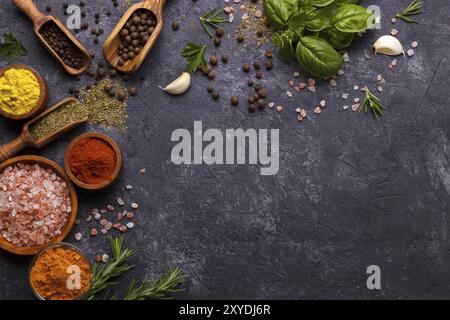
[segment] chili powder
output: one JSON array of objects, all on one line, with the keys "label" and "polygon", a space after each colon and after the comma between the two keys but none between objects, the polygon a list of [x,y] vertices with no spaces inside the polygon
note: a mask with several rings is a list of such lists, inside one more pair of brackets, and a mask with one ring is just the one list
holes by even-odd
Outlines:
[{"label": "chili powder", "polygon": [[68,163],[73,175],[80,181],[86,184],[91,185],[102,183],[112,177],[117,165],[117,157],[115,152],[111,145],[102,139],[89,137],[91,138],[80,139],[68,152]]}]

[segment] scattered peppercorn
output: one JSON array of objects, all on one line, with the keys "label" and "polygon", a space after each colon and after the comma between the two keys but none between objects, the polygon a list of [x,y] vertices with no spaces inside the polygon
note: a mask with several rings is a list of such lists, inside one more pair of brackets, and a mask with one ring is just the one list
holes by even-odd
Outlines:
[{"label": "scattered peppercorn", "polygon": [[222,28],[217,28],[216,31],[216,36],[220,38],[224,36],[225,32],[226,31]]},{"label": "scattered peppercorn", "polygon": [[217,56],[214,55],[210,57],[209,61],[212,66],[216,66],[218,64],[218,60]]},{"label": "scattered peppercorn", "polygon": [[172,24],[172,28],[175,32],[176,31],[180,29],[180,22],[178,21],[174,21]]},{"label": "scattered peppercorn", "polygon": [[207,91],[210,93],[212,93],[214,90],[213,86],[209,85],[207,88]]},{"label": "scattered peppercorn", "polygon": [[228,63],[229,59],[229,56],[227,54],[223,54],[225,55],[222,55],[221,59],[223,63]]},{"label": "scattered peppercorn", "polygon": [[135,87],[130,87],[129,89],[129,93],[131,96],[135,96],[137,93],[137,88]]},{"label": "scattered peppercorn", "polygon": [[237,38],[237,42],[241,43],[244,42],[244,38],[245,39],[243,34],[238,34],[236,40]]},{"label": "scattered peppercorn", "polygon": [[215,91],[213,91],[212,94],[212,96],[214,100],[218,100],[220,97],[220,96],[219,92]]},{"label": "scattered peppercorn", "polygon": [[271,61],[267,61],[265,64],[265,66],[267,70],[271,70],[273,67],[273,62]]},{"label": "scattered peppercorn", "polygon": [[214,40],[214,45],[216,46],[220,46],[221,44],[221,39],[218,37],[217,36]]},{"label": "scattered peppercorn", "polygon": [[249,64],[244,64],[242,68],[244,72],[248,73],[249,71],[250,73],[250,69],[251,69]]},{"label": "scattered peppercorn", "polygon": [[231,98],[231,102],[232,106],[237,106],[239,103],[239,98],[236,96],[232,96]]},{"label": "scattered peppercorn", "polygon": [[267,50],[265,54],[266,57],[270,59],[273,58],[273,52],[271,50]]}]

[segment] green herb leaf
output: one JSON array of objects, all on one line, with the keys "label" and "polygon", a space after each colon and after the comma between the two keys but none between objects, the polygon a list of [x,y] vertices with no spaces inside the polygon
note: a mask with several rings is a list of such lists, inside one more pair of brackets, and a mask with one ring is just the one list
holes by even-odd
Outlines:
[{"label": "green herb leaf", "polygon": [[417,15],[423,12],[423,5],[422,1],[414,0],[403,12],[396,15],[396,17],[408,23],[419,23],[415,20],[408,17],[412,16]]},{"label": "green herb leaf", "polygon": [[344,62],[342,56],[325,40],[318,37],[307,36],[305,37],[301,37],[298,43],[296,53],[299,64],[310,73],[321,78],[327,78],[335,75]]},{"label": "green herb leaf", "polygon": [[285,30],[287,31],[275,33],[273,36],[272,40],[275,46],[277,46],[279,50],[279,54],[281,59],[286,62],[289,63],[293,60],[294,54],[294,42],[296,41],[296,37],[294,32],[290,30]]},{"label": "green herb leaf", "polygon": [[338,50],[346,48],[350,46],[354,38],[355,34],[353,33],[345,33],[338,30],[334,27],[331,27],[324,31],[323,36],[334,48]]},{"label": "green herb leaf", "polygon": [[179,268],[169,268],[169,270],[158,279],[154,281],[145,281],[141,283],[141,285],[137,286],[137,281],[133,279],[127,291],[123,300],[134,300],[157,299],[171,299],[170,295],[177,292],[181,291],[180,286],[183,283],[186,276],[183,274]]},{"label": "green herb leaf", "polygon": [[275,28],[280,29],[286,26],[289,19],[292,13],[293,13],[294,5],[296,5],[298,0],[264,0],[264,9],[270,24]]},{"label": "green herb leaf", "polygon": [[327,16],[320,10],[316,8],[312,7],[307,7],[301,8],[299,12],[291,17],[288,22],[288,25],[291,30],[298,30],[304,26],[308,31],[315,32],[320,32],[330,26],[330,22]]},{"label": "green herb leaf", "polygon": [[186,60],[187,66],[187,70],[189,73],[193,73],[197,71],[200,67],[206,67],[207,65],[204,55],[207,47],[206,45],[201,46],[190,42],[185,45],[185,46],[181,54]]},{"label": "green herb leaf", "polygon": [[369,113],[369,108],[373,115],[377,120],[384,115],[384,111],[385,109],[381,102],[379,98],[374,95],[369,89],[366,85],[365,90],[365,97],[364,102],[358,110],[359,112],[364,109],[365,113]]},{"label": "green herb leaf", "polygon": [[8,61],[8,63],[11,63],[21,56],[23,56],[27,55],[27,48],[23,47],[22,43],[18,40],[10,33],[5,33],[2,37],[2,41],[0,44],[0,58],[2,58],[6,57]]},{"label": "green herb leaf", "polygon": [[229,23],[229,20],[225,19],[222,15],[223,9],[219,6],[209,11],[199,18],[200,21],[204,29],[211,38],[213,38],[213,35],[208,27],[217,28],[215,29],[220,28],[220,24],[223,23]]},{"label": "green herb leaf", "polygon": [[335,13],[333,21],[334,26],[341,32],[346,32],[353,33],[362,32],[368,29],[373,23],[373,13],[371,13],[365,8],[358,5],[350,4],[346,4],[339,7]]},{"label": "green herb leaf", "polygon": [[316,7],[324,7],[329,5],[333,3],[336,0],[310,0],[308,4]]}]

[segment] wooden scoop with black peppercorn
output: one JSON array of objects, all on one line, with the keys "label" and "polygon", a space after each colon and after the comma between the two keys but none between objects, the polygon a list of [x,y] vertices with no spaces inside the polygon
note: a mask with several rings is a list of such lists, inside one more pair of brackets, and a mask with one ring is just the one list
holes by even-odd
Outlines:
[{"label": "wooden scoop with black peppercorn", "polygon": [[123,73],[133,73],[137,71],[143,62],[159,36],[163,26],[162,10],[166,0],[152,0],[138,3],[129,8],[123,16],[104,44],[103,49],[104,56],[111,66]]},{"label": "wooden scoop with black peppercorn", "polygon": [[84,47],[67,29],[59,20],[52,16],[48,15],[47,16],[40,12],[32,0],[14,0],[15,5],[31,19],[34,25],[34,32],[47,49],[60,64],[62,64],[65,69],[69,74],[74,76],[83,73],[89,66],[91,62],[91,58],[89,53]]},{"label": "wooden scoop with black peppercorn", "polygon": [[32,135],[31,130],[34,124],[35,124],[44,117],[62,107],[70,107],[71,104],[79,102],[76,98],[67,98],[47,110],[24,125],[21,135],[14,140],[1,146],[0,147],[0,163],[1,163],[17,155],[19,152],[28,147],[37,149],[41,149],[61,136],[67,133],[76,127],[88,121],[86,119],[73,121],[49,134],[42,138],[37,139]]}]

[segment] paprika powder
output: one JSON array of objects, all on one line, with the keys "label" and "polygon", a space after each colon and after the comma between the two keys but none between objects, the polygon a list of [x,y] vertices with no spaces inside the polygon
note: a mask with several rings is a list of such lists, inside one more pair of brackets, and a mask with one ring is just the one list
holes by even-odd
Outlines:
[{"label": "paprika powder", "polygon": [[117,156],[112,146],[104,140],[93,137],[87,137],[77,142],[68,152],[68,164],[73,175],[81,182],[89,185],[93,185],[101,183],[112,178],[117,165]]}]

